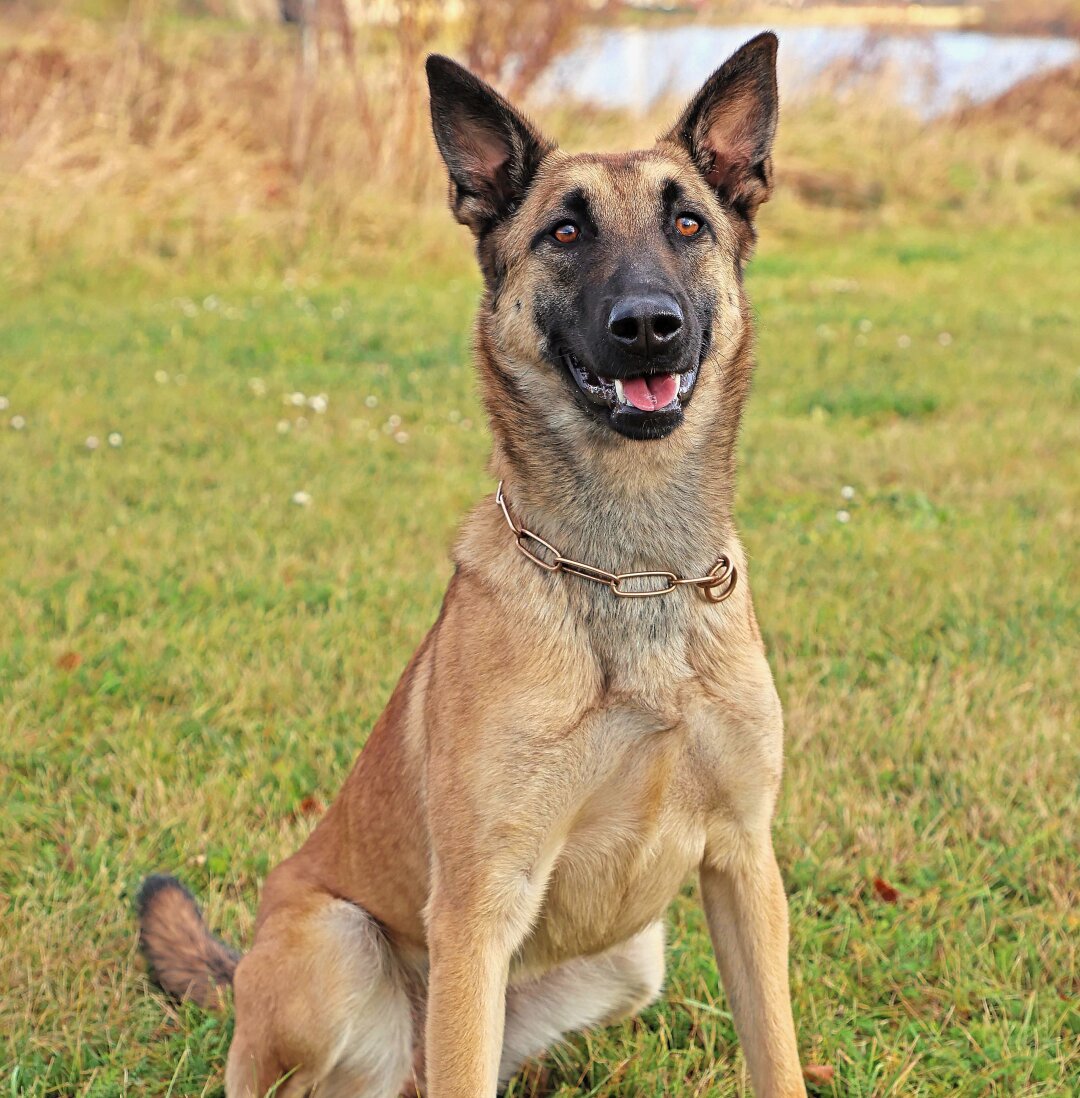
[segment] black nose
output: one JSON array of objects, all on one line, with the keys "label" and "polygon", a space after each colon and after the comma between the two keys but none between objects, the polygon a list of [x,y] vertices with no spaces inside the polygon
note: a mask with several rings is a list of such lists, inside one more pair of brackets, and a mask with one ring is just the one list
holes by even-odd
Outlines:
[{"label": "black nose", "polygon": [[608,321],[608,329],[615,342],[630,353],[642,356],[660,355],[668,350],[683,326],[683,315],[679,304],[670,294],[662,293],[630,294],[617,301],[611,311]]}]

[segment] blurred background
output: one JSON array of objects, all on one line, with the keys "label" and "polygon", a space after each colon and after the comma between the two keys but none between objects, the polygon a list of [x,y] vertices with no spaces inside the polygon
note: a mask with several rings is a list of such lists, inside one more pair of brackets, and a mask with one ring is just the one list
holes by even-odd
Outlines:
[{"label": "blurred background", "polygon": [[[390,193],[399,204],[427,206],[441,195],[444,180],[429,137],[422,60],[429,50],[448,51],[537,113],[570,145],[649,140],[679,102],[754,29],[770,25],[784,31],[780,65],[785,114],[778,157],[785,221],[802,205],[862,224],[957,211],[981,215],[1013,207],[1032,217],[1073,192],[1072,159],[1080,140],[1077,106],[1080,8],[1073,0],[987,0],[983,3],[818,3],[814,2],[555,0],[543,3],[463,0],[70,0],[64,3],[3,1],[0,77],[0,159],[5,263],[41,263],[69,251],[85,263],[179,261],[213,253],[215,263],[288,262],[314,248],[350,263],[393,230],[379,209]],[[987,130],[1012,140],[990,144]]]},{"label": "blurred background", "polygon": [[[759,332],[759,364],[743,433],[737,514],[752,566],[756,605],[786,712],[788,763],[775,837],[792,910],[793,995],[802,1054],[814,1095],[1062,1096],[1080,1074],[1076,776],[1080,773],[1077,564],[1080,505],[1080,164],[1080,4],[1072,0],[894,3],[415,0],[0,0],[0,1087],[7,1095],[218,1095],[232,1020],[168,1002],[148,983],[136,951],[130,897],[147,871],[179,873],[227,940],[246,945],[266,871],[298,846],[335,794],[406,661],[437,613],[461,514],[494,489],[483,467],[490,443],[471,368],[470,329],[480,286],[468,233],[452,221],[428,123],[422,59],[432,49],[450,53],[498,85],[570,150],[649,144],[703,79],[739,44],[767,26],[780,33],[781,113],[774,198],[759,213],[760,246],[747,274]],[[512,1082],[509,1096],[640,1098],[747,1095],[744,1067],[691,883],[672,907],[666,995],[637,1020],[572,1041]]]}]

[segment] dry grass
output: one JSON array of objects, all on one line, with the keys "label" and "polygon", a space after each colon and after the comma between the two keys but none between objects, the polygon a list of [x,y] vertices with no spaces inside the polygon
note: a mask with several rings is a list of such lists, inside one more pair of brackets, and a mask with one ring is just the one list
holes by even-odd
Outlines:
[{"label": "dry grass", "polygon": [[0,38],[0,179],[8,252],[42,256],[72,248],[110,263],[124,256],[201,257],[221,249],[243,256],[253,246],[260,262],[269,258],[256,240],[281,255],[293,254],[311,241],[370,237],[372,193],[394,193],[397,202],[414,205],[442,192],[441,172],[430,147],[422,58],[454,32],[464,39],[463,51],[482,72],[515,63],[515,82],[522,91],[572,29],[583,5],[576,0],[529,6],[544,18],[513,20],[514,6],[475,1],[453,25],[440,15],[440,5],[411,0],[398,5],[400,18],[391,26],[365,24],[354,32],[318,14],[307,28],[261,25],[255,28],[169,20],[135,8],[125,20],[102,22],[54,12],[16,20]]},{"label": "dry grass", "polygon": [[1080,101],[1080,62],[1026,80],[987,103],[972,107],[962,113],[961,120],[964,125],[979,125],[993,127],[1006,136],[1021,132],[1036,135],[1047,143],[1074,154],[1080,151],[1080,112],[1075,108]]},{"label": "dry grass", "polygon": [[[311,80],[297,61],[296,33],[281,27],[208,29],[205,24],[134,19],[106,24],[55,14],[11,25],[0,41],[0,230],[6,242],[0,261],[30,277],[60,261],[100,267],[131,260],[148,269],[185,260],[222,268],[285,266],[317,253],[320,262],[345,266],[370,259],[372,244],[392,242],[442,200],[443,176],[428,137],[421,57],[430,46],[452,47],[446,27],[418,24],[406,36],[372,32],[358,43],[355,68],[330,36]],[[781,189],[779,224],[799,225],[810,205],[838,228],[975,218],[1043,220],[1076,202],[1074,166],[1066,154],[1047,149],[1028,131],[989,140],[984,125],[925,127],[873,96],[830,96],[786,113],[778,155]],[[650,141],[671,114],[671,105],[637,121],[580,110],[542,110],[542,120],[569,145]]]},{"label": "dry grass", "polygon": [[1080,36],[1080,0],[991,0],[982,4],[985,28],[1001,33]]}]

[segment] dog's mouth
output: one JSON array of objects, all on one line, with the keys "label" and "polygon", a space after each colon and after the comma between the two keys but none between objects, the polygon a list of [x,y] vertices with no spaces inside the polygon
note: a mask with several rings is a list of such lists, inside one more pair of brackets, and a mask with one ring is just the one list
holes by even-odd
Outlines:
[{"label": "dog's mouth", "polygon": [[685,371],[653,372],[619,378],[602,375],[586,365],[569,349],[563,348],[559,355],[560,360],[591,410],[603,416],[611,427],[630,438],[645,439],[662,438],[669,434],[682,422],[684,406],[691,396],[700,371],[701,358]]}]

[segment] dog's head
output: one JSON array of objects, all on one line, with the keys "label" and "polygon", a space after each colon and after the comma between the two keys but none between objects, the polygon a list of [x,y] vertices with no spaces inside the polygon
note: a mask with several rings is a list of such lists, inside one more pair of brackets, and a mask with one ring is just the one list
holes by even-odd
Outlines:
[{"label": "dog's head", "polygon": [[771,150],[777,119],[776,36],[763,33],[744,46],[711,76],[670,131],[649,150],[617,155],[564,154],[489,86],[452,61],[435,55],[427,61],[434,134],[450,176],[450,201],[455,217],[474,232],[487,289],[477,334],[480,359],[493,376],[485,379],[488,402],[497,420],[500,402],[514,402],[515,418],[541,422],[586,446],[626,445],[624,440],[663,439],[697,421],[689,436],[707,431],[723,400],[725,367],[744,352],[749,323],[741,272],[753,246],[755,212],[771,190]]}]

